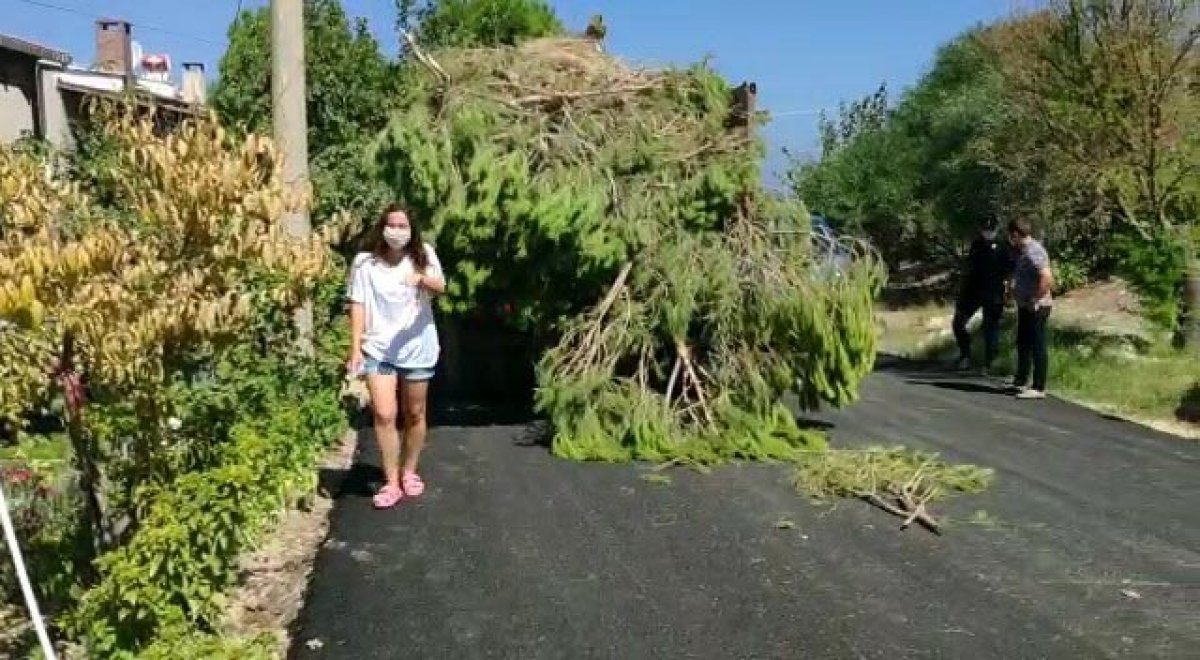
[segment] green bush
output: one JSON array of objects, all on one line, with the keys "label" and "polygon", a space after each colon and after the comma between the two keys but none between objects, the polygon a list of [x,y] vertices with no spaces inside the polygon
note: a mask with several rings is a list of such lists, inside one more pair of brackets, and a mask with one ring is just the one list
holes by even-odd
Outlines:
[{"label": "green bush", "polygon": [[[78,515],[80,504],[71,488],[70,478],[61,471],[48,466],[39,467],[15,462],[7,465],[0,464],[0,477],[16,532],[24,553],[26,563],[43,607],[51,612],[69,602],[71,590],[76,587],[82,567],[83,545],[89,543]],[[21,603],[21,598],[12,564],[5,559],[0,559],[0,603]],[[0,557],[6,552],[0,541]]]},{"label": "green bush", "polygon": [[1084,287],[1090,281],[1090,265],[1087,261],[1075,258],[1071,255],[1065,255],[1054,260],[1053,267],[1055,279],[1055,293],[1060,294]]},{"label": "green bush", "polygon": [[[43,474],[26,464],[15,462],[10,463],[0,462],[0,485],[3,489],[16,536],[27,553],[32,541],[42,535],[57,512],[50,486]],[[19,602],[20,595],[17,577],[11,563],[5,559],[0,561],[0,602]],[[7,551],[3,549],[4,544],[0,541],[0,558]]]},{"label": "green bush", "polygon": [[272,660],[279,657],[274,647],[274,641],[270,636],[264,635],[248,639],[222,637],[217,635],[202,633],[184,627],[179,629],[171,629],[158,640],[138,655],[140,660]]},{"label": "green bush", "polygon": [[1179,241],[1168,235],[1158,234],[1147,239],[1139,236],[1125,235],[1118,238],[1115,246],[1120,258],[1118,269],[1122,276],[1126,278],[1138,293],[1142,301],[1145,317],[1169,330],[1175,330],[1179,321],[1182,284],[1186,266],[1186,253]]},{"label": "green bush", "polygon": [[236,582],[236,560],[292,498],[315,487],[314,464],[344,423],[335,387],[323,370],[295,364],[270,382],[263,373],[248,375],[248,381],[260,383],[258,388],[241,383],[241,391],[263,397],[239,401],[238,420],[229,431],[229,442],[219,448],[214,466],[185,474],[170,483],[145,486],[136,496],[140,525],[127,544],[103,556],[98,563],[100,582],[83,596],[77,608],[67,617],[67,629],[98,656],[126,657],[180,630],[208,633],[222,611],[222,593]]}]

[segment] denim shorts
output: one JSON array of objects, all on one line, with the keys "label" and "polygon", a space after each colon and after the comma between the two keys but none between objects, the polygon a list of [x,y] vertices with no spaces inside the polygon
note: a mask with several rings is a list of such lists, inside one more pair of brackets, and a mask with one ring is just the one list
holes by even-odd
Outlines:
[{"label": "denim shorts", "polygon": [[397,375],[407,382],[423,382],[431,380],[434,376],[434,368],[410,368],[400,367],[388,362],[379,360],[364,353],[362,367],[360,373],[365,376],[374,375]]}]

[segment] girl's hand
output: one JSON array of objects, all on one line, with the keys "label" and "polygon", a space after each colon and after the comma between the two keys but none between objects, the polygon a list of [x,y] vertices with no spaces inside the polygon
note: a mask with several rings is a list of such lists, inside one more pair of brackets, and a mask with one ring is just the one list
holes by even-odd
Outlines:
[{"label": "girl's hand", "polygon": [[348,377],[353,378],[357,377],[362,369],[363,361],[363,357],[361,351],[352,351],[346,363],[346,368]]},{"label": "girl's hand", "polygon": [[411,281],[413,285],[433,295],[442,295],[445,291],[445,283],[440,277],[424,274],[422,275],[416,275]]},{"label": "girl's hand", "polygon": [[409,275],[406,283],[407,285],[417,287],[421,287],[424,277],[424,275],[418,273],[414,273]]}]

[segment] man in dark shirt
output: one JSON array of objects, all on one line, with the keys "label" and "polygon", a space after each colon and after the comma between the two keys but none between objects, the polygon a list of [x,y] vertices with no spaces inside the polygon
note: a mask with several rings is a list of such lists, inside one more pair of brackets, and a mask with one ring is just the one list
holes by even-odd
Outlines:
[{"label": "man in dark shirt", "polygon": [[984,371],[990,367],[998,353],[1000,323],[1005,301],[1005,285],[1013,264],[1010,246],[998,238],[996,219],[988,219],[981,225],[980,232],[971,245],[965,267],[964,277],[957,300],[952,326],[959,351],[959,357],[956,364],[959,368],[967,368],[971,362],[971,336],[967,329],[967,322],[982,309],[982,328],[985,342]]}]

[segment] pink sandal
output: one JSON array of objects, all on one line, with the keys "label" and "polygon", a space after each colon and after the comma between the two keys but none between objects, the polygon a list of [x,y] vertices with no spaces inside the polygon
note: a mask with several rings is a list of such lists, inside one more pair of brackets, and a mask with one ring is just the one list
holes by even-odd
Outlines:
[{"label": "pink sandal", "polygon": [[402,483],[404,494],[411,497],[415,497],[420,496],[423,492],[425,487],[423,481],[420,476],[415,473],[408,473],[402,476]]},{"label": "pink sandal", "polygon": [[376,509],[388,509],[397,505],[404,496],[404,492],[399,487],[392,485],[384,485],[373,497],[373,503]]}]

